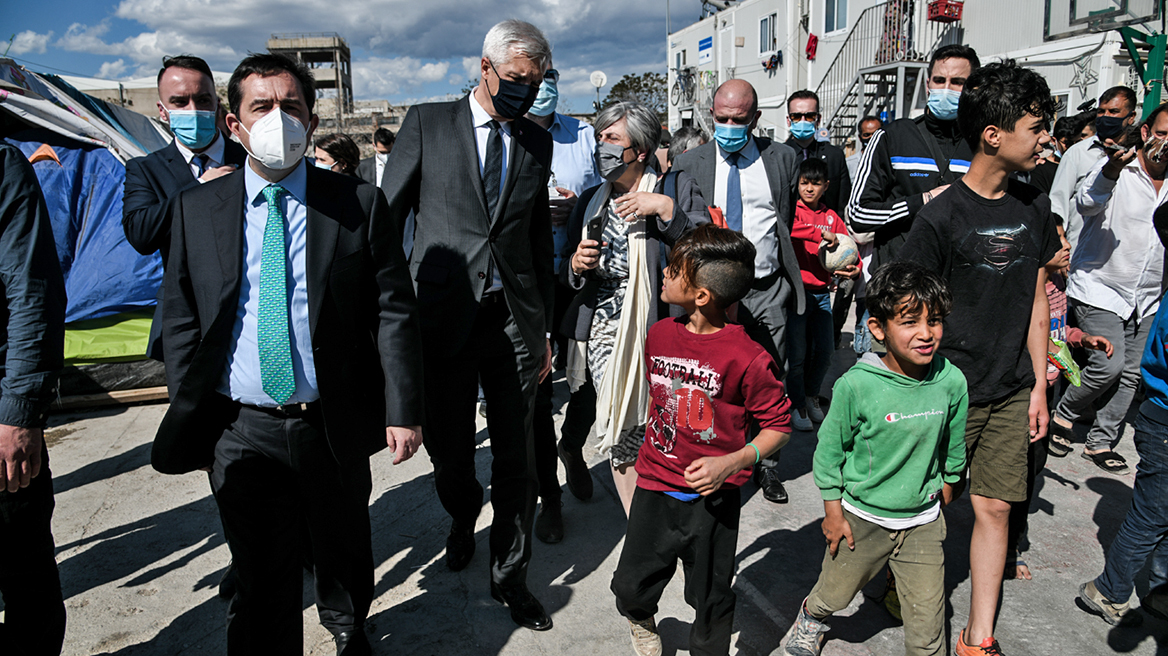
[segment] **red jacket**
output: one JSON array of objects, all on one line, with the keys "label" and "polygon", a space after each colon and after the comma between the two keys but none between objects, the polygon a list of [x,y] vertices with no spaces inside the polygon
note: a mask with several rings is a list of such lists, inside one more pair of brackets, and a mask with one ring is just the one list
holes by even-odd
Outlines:
[{"label": "red jacket", "polygon": [[815,293],[823,293],[828,291],[832,274],[822,266],[818,255],[822,229],[838,234],[848,235],[846,226],[837,214],[831,210],[821,201],[818,210],[813,210],[807,207],[802,200],[797,200],[795,208],[795,215],[791,232],[796,259],[800,267],[802,280],[805,290]]}]

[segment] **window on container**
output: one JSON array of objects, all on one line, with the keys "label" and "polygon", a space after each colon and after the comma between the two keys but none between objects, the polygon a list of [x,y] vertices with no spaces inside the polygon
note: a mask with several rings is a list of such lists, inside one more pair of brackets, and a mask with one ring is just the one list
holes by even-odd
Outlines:
[{"label": "window on container", "polygon": [[847,25],[847,6],[848,0],[825,0],[825,21],[824,32],[831,32],[846,29]]},{"label": "window on container", "polygon": [[766,54],[774,51],[777,47],[776,38],[776,26],[777,14],[771,14],[760,19],[759,25],[760,29],[759,36],[759,54]]}]

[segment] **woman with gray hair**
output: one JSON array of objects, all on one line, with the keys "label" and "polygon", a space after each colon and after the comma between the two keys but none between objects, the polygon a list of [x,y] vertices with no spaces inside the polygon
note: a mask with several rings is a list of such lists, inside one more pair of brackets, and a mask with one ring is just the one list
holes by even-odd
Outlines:
[{"label": "woman with gray hair", "polygon": [[569,286],[579,291],[565,315],[562,331],[569,337],[568,380],[574,395],[582,394],[597,400],[571,403],[562,429],[566,443],[583,443],[597,418],[602,452],[608,453],[616,486],[627,516],[636,482],[635,461],[643,438],[649,403],[644,357],[644,344],[649,325],[669,315],[668,306],[660,301],[662,269],[658,266],[660,254],[694,226],[711,221],[695,181],[683,171],[669,182],[653,168],[662,127],[655,112],[636,102],[617,102],[600,112],[594,125],[597,141],[595,156],[598,170],[605,182],[582,193],[569,222],[563,277]]}]

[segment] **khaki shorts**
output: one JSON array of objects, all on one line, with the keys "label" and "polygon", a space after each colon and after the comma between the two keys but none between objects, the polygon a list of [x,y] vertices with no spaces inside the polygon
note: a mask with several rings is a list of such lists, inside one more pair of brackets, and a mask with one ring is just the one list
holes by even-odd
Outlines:
[{"label": "khaki shorts", "polygon": [[965,437],[970,475],[970,494],[1011,502],[1021,502],[1027,499],[1027,486],[1029,434],[1029,396],[1032,388],[1023,388],[1011,396],[987,404],[969,405]]}]

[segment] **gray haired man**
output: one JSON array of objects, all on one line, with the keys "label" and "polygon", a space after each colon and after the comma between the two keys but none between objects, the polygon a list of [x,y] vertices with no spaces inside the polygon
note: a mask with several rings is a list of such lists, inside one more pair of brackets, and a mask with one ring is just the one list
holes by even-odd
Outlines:
[{"label": "gray haired man", "polygon": [[424,104],[411,107],[401,127],[381,185],[399,227],[412,209],[416,223],[410,269],[417,294],[423,337],[426,420],[425,445],[433,463],[438,496],[453,520],[447,543],[447,566],[458,572],[471,562],[476,546],[473,527],[483,504],[483,489],[475,477],[475,402],[479,380],[485,394],[493,460],[491,482],[494,514],[489,541],[492,597],[510,607],[514,622],[537,631],[551,628],[551,619],[526,586],[537,485],[533,449],[533,416],[537,385],[551,369],[550,333],[554,298],[553,246],[548,189],[553,143],[548,132],[523,116],[533,105],[550,62],[551,48],[539,29],[529,23],[509,19],[491,28],[484,41],[479,84],[468,96],[453,102]]}]

